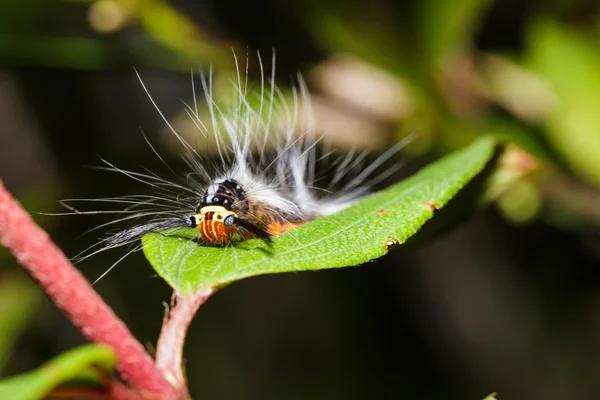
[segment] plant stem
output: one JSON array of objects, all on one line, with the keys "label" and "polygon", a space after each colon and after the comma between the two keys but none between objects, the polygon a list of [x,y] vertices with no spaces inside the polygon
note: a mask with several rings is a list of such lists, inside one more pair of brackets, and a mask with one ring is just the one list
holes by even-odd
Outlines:
[{"label": "plant stem", "polygon": [[208,289],[194,294],[190,296],[185,296],[179,293],[174,294],[175,305],[171,310],[167,318],[165,318],[157,346],[156,359],[156,365],[163,373],[172,385],[179,389],[187,388],[187,383],[183,371],[183,361],[182,354],[187,330],[192,320],[198,309],[210,296],[213,292],[213,289]]},{"label": "plant stem", "polygon": [[132,388],[147,392],[162,399],[172,399],[173,389],[153,363],[152,359],[124,324],[94,290],[79,271],[71,264],[64,254],[51,240],[46,232],[36,225],[32,218],[8,192],[0,180],[0,243],[8,249],[37,282],[52,300],[82,332],[84,336],[93,342],[106,345],[114,351],[118,359],[117,368],[122,378],[130,384]]}]

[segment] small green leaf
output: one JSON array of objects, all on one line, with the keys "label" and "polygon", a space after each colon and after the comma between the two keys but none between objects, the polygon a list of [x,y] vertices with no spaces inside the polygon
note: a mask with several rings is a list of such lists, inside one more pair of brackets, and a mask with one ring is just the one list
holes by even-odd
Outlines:
[{"label": "small green leaf", "polygon": [[382,256],[387,253],[389,247],[404,242],[418,231],[425,222],[433,217],[434,210],[442,207],[452,198],[471,180],[481,172],[494,155],[496,140],[484,138],[463,150],[450,155],[424,169],[414,176],[387,189],[374,194],[338,213],[312,221],[284,234],[273,238],[271,247],[257,239],[246,241],[227,248],[201,246],[189,239],[197,237],[197,230],[188,228],[148,234],[142,238],[145,254],[154,268],[175,290],[187,295],[206,288],[222,286],[247,277],[264,274],[323,269],[357,265]]},{"label": "small green leaf", "polygon": [[23,400],[37,400],[42,398],[59,385],[69,381],[78,380],[97,384],[102,382],[102,378],[97,371],[102,370],[108,374],[115,368],[116,359],[112,351],[104,347],[95,345],[86,345],[62,354],[36,370],[16,376],[0,380],[0,399]]}]

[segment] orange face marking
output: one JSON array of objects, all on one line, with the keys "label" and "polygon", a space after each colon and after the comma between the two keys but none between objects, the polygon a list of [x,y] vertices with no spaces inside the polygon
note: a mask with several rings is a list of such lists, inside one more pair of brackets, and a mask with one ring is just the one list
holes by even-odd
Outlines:
[{"label": "orange face marking", "polygon": [[200,214],[193,216],[197,222],[196,229],[198,229],[201,236],[205,243],[223,245],[229,243],[238,229],[234,226],[229,226],[224,224],[225,219],[230,215],[236,215],[220,206],[208,206],[200,209]]},{"label": "orange face marking", "polygon": [[225,244],[229,242],[236,231],[236,227],[229,227],[224,225],[221,221],[214,219],[204,219],[199,223],[197,227],[199,230],[203,240],[208,243],[217,244]]}]

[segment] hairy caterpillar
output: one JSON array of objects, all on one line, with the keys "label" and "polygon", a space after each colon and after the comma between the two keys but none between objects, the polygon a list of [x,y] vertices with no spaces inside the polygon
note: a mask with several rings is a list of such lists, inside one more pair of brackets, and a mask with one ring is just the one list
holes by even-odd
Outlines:
[{"label": "hairy caterpillar", "polygon": [[[114,213],[121,217],[93,229],[127,221],[137,222],[130,227],[110,235],[97,243],[98,249],[87,253],[84,258],[108,249],[139,243],[144,234],[169,228],[188,227],[197,229],[200,245],[225,246],[252,238],[261,238],[269,243],[271,237],[288,231],[306,222],[344,209],[368,193],[371,186],[388,176],[396,166],[376,175],[377,170],[411,139],[406,138],[390,148],[371,163],[366,166],[367,152],[336,155],[317,134],[312,117],[308,90],[300,76],[291,90],[291,102],[275,83],[274,57],[270,76],[266,78],[261,60],[258,56],[261,74],[260,87],[253,91],[248,76],[248,63],[245,72],[241,72],[236,59],[237,79],[232,85],[234,99],[224,106],[213,96],[212,68],[207,76],[201,74],[201,84],[208,115],[207,119],[201,116],[195,91],[193,105],[186,105],[186,111],[200,135],[215,142],[218,154],[217,163],[212,163],[178,133],[164,116],[140,77],[141,85],[164,122],[183,149],[182,156],[190,170],[178,180],[168,180],[155,174],[124,170],[104,160],[106,170],[117,172],[151,187],[153,193],[98,199],[73,199],[62,201],[72,214]],[[115,203],[124,206],[120,211],[80,211],[71,204],[80,201]],[[160,161],[170,168],[148,140],[148,144]],[[324,172],[328,178],[325,182],[318,172]],[[142,247],[137,244],[127,255]]]}]

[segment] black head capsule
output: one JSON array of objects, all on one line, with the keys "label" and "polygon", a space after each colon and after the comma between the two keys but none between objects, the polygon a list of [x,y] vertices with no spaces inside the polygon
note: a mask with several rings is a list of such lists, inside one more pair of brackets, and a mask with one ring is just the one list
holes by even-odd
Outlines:
[{"label": "black head capsule", "polygon": [[222,206],[229,210],[237,209],[236,205],[245,200],[245,192],[238,182],[232,179],[220,179],[212,182],[202,197],[198,209],[199,212],[204,206]]}]

